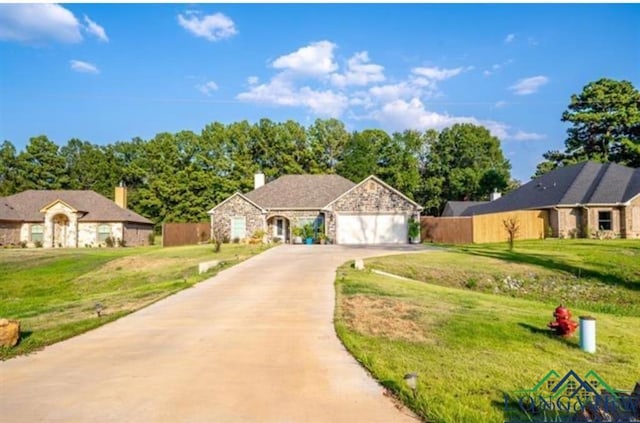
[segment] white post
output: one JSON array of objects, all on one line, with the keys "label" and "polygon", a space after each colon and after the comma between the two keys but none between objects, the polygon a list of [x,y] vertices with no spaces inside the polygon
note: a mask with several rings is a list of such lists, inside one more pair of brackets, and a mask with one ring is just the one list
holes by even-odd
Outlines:
[{"label": "white post", "polygon": [[580,322],[580,347],[583,351],[591,353],[596,353],[596,322],[595,318],[588,316],[580,316],[579,320]]}]

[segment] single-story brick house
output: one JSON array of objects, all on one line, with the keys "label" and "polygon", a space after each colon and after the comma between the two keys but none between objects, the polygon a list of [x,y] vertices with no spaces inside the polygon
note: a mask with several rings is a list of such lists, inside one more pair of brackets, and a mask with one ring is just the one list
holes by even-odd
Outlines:
[{"label": "single-story brick house", "polygon": [[87,190],[29,190],[13,195],[0,198],[0,245],[19,245],[23,243],[30,247],[38,246],[49,247],[80,247],[105,245],[106,239],[110,237],[117,243],[122,239],[129,246],[148,245],[149,236],[153,233],[153,222],[126,208],[127,194],[126,187],[116,187],[115,202],[93,191]]},{"label": "single-story brick house", "polygon": [[210,210],[212,230],[219,227],[224,236],[232,240],[250,237],[258,231],[264,230],[271,237],[276,237],[285,242],[292,242],[292,228],[312,224],[316,229],[323,228],[330,242],[340,244],[379,244],[408,242],[408,223],[411,217],[418,219],[422,207],[373,175],[356,184],[338,175],[287,175],[265,184],[263,175],[258,173],[255,177],[255,189],[245,194],[237,192]]},{"label": "single-story brick house", "polygon": [[591,236],[594,231],[603,231],[622,238],[640,238],[640,169],[635,169],[612,163],[605,164],[588,161],[572,165],[558,168],[523,185],[519,188],[493,201],[485,202],[448,202],[442,216],[471,216],[521,210],[540,210],[548,214],[548,220],[553,236],[558,237],[581,236]]}]

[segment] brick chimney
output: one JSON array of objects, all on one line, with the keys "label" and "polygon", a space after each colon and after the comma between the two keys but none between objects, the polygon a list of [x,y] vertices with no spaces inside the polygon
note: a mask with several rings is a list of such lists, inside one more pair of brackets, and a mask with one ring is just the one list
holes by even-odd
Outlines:
[{"label": "brick chimney", "polygon": [[259,188],[265,184],[265,175],[262,173],[258,173],[254,175],[254,189],[258,189]]},{"label": "brick chimney", "polygon": [[121,181],[120,186],[115,187],[115,198],[114,202],[120,207],[124,209],[128,208],[127,207],[127,189]]}]

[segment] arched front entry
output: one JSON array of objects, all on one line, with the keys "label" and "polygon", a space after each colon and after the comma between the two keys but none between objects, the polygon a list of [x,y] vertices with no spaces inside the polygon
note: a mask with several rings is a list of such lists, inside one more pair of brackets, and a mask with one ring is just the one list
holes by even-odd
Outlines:
[{"label": "arched front entry", "polygon": [[271,239],[278,238],[283,242],[290,242],[290,223],[289,219],[283,216],[278,215],[274,215],[267,219],[267,223],[268,229],[267,234]]},{"label": "arched front entry", "polygon": [[62,214],[55,215],[52,220],[53,226],[53,232],[52,230],[53,238],[53,243],[52,247],[68,247],[67,240],[69,229],[69,219],[66,215]]}]

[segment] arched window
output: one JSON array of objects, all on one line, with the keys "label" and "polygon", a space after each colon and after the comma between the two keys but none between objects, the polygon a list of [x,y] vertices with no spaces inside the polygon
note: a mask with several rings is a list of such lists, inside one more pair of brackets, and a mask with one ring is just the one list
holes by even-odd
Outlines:
[{"label": "arched window", "polygon": [[42,225],[37,224],[35,225],[31,225],[30,232],[30,236],[31,242],[35,243],[38,242],[42,243],[43,242],[43,238],[44,226]]},{"label": "arched window", "polygon": [[103,243],[110,235],[111,237],[111,229],[110,225],[104,224],[102,224],[98,226],[98,243]]}]

